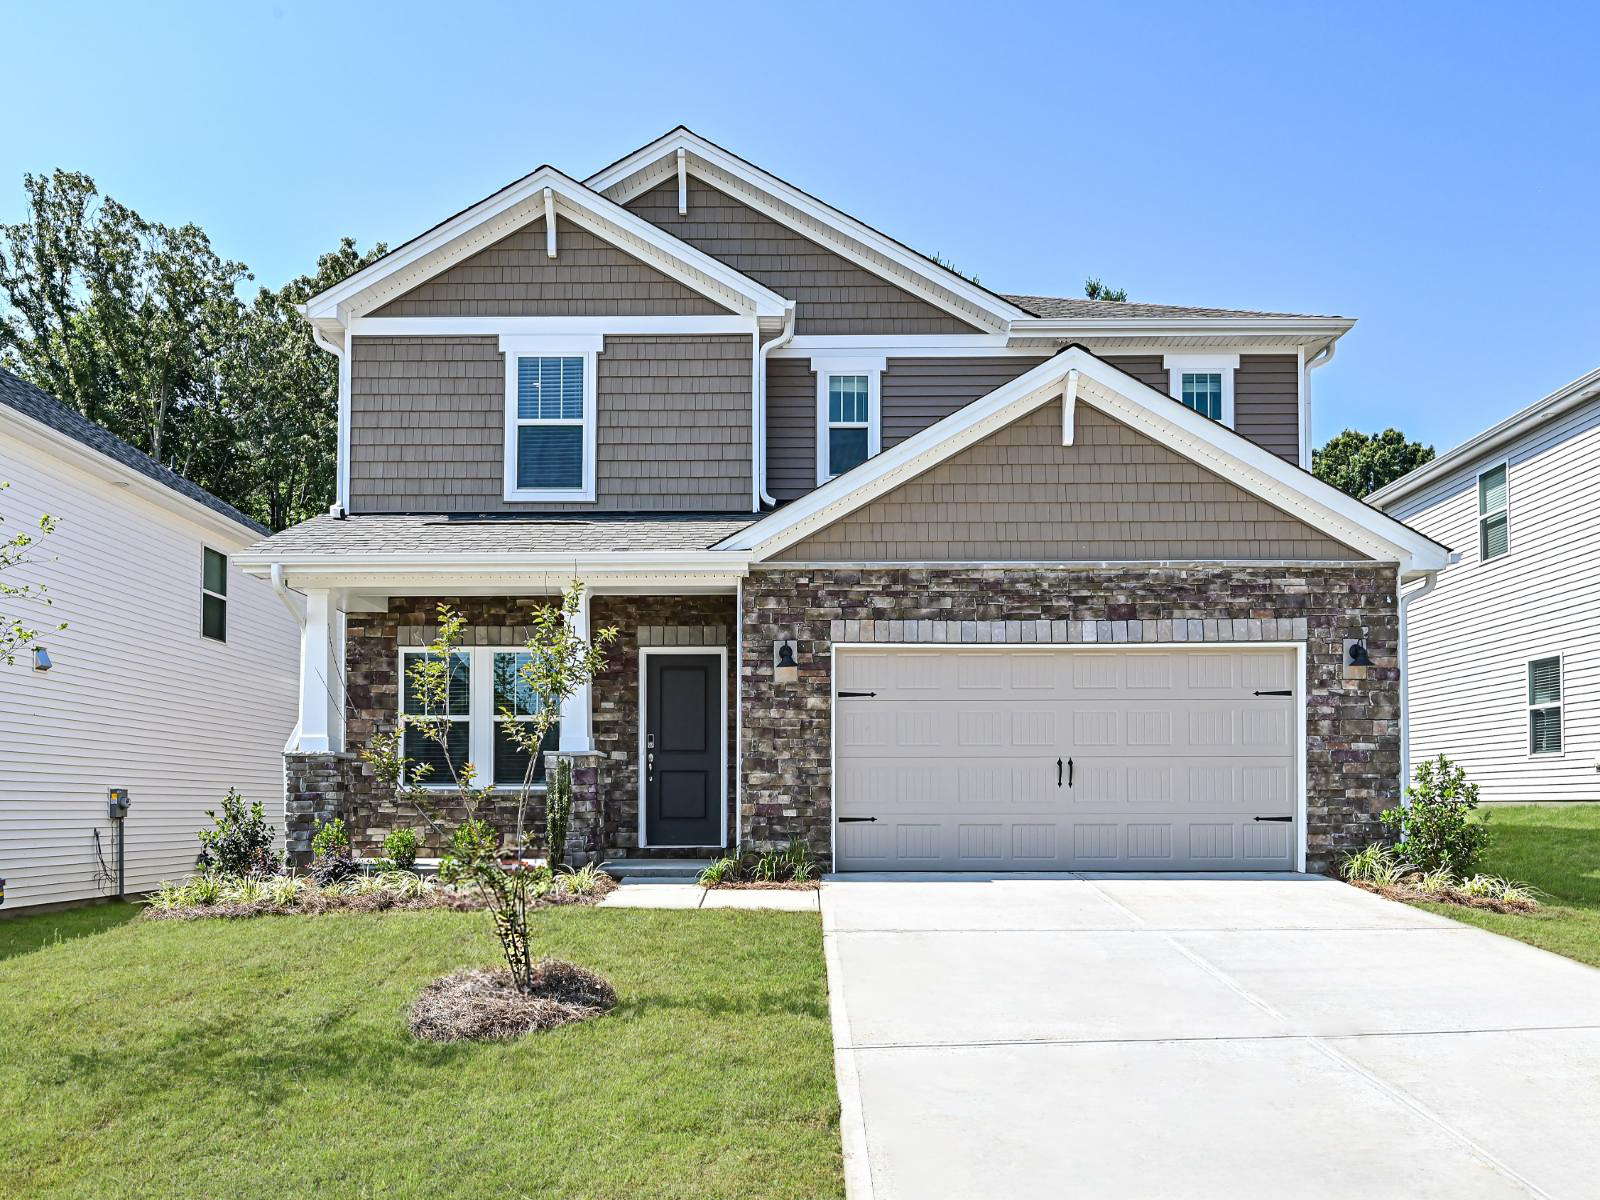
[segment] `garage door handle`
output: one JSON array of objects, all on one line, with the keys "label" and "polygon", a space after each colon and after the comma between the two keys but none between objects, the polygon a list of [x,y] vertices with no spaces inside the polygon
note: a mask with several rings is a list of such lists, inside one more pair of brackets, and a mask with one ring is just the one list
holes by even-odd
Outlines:
[{"label": "garage door handle", "polygon": [[1293,817],[1289,816],[1257,816],[1252,819],[1257,822],[1267,822],[1288,823],[1292,822]]},{"label": "garage door handle", "polygon": [[863,817],[846,817],[842,816],[837,818],[839,823],[849,823],[876,822],[877,818],[873,816]]},{"label": "garage door handle", "polygon": [[1255,697],[1267,696],[1289,696],[1293,695],[1292,690],[1286,689],[1281,690],[1259,690],[1252,692]]},{"label": "garage door handle", "polygon": [[877,693],[874,691],[840,691],[836,693],[838,698],[862,698],[875,697]]}]

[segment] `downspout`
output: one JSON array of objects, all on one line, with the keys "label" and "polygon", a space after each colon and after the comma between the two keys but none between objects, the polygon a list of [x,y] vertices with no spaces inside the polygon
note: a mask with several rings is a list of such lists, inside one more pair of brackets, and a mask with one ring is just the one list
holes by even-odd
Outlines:
[{"label": "downspout", "polygon": [[[1407,804],[1407,790],[1411,774],[1410,765],[1408,639],[1408,610],[1411,602],[1431,591],[1437,582],[1439,571],[1426,572],[1424,585],[1407,592],[1402,580],[1397,580],[1397,597],[1399,630],[1398,661],[1399,679],[1400,758],[1400,788],[1402,805]],[[1451,564],[1460,560],[1459,552],[1450,555]]]},{"label": "downspout", "polygon": [[[784,328],[781,334],[767,343],[758,345],[755,382],[756,444],[754,450],[757,498],[759,505],[776,508],[778,501],[767,491],[767,455],[766,451],[767,405],[766,387],[767,359],[771,352],[789,343],[795,335],[795,309],[791,305],[786,311]],[[756,335],[759,342],[759,330]]]},{"label": "downspout", "polygon": [[343,517],[348,507],[348,444],[350,423],[349,402],[349,361],[344,347],[328,339],[317,326],[311,325],[313,340],[318,347],[334,355],[338,361],[337,390],[336,498],[330,510],[333,516]]},{"label": "downspout", "polygon": [[1315,368],[1325,365],[1332,360],[1336,351],[1336,339],[1330,339],[1308,359],[1302,358],[1300,409],[1301,431],[1301,467],[1310,471],[1312,459],[1312,432],[1310,382],[1310,375]]},{"label": "downspout", "polygon": [[741,853],[744,779],[743,772],[743,675],[742,670],[744,641],[743,632],[743,575],[736,580],[735,645],[735,765],[736,774],[734,792],[735,808],[735,836],[732,850],[736,857]]}]

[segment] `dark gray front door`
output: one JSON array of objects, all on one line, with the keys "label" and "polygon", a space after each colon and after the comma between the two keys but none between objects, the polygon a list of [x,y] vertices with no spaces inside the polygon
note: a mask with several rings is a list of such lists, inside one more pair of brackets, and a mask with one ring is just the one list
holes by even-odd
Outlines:
[{"label": "dark gray front door", "polygon": [[720,658],[715,655],[685,654],[646,654],[645,775],[645,834],[648,845],[698,847],[721,846],[722,756],[720,730]]}]

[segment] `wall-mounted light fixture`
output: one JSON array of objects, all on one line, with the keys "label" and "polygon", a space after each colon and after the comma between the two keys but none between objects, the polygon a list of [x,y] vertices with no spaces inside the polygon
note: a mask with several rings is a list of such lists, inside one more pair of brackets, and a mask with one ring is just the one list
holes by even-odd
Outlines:
[{"label": "wall-mounted light fixture", "polygon": [[774,682],[780,684],[795,683],[798,679],[798,665],[796,657],[796,643],[792,640],[780,640],[774,644]]},{"label": "wall-mounted light fixture", "polygon": [[33,670],[40,672],[47,672],[52,669],[53,663],[47,649],[41,646],[34,646],[32,651]]}]

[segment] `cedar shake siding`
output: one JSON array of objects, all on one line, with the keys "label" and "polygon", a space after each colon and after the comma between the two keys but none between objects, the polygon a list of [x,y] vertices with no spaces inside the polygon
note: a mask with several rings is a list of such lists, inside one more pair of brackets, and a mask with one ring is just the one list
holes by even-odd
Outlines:
[{"label": "cedar shake siding", "polygon": [[1299,366],[1297,355],[1242,356],[1234,377],[1235,428],[1238,433],[1289,462],[1298,464],[1300,451]]},{"label": "cedar shake siding", "polygon": [[[1044,356],[1001,356],[890,358],[881,379],[881,446],[886,450],[1046,361]],[[817,382],[806,359],[774,357],[768,363],[768,492],[780,502],[798,498],[816,487]],[[1236,431],[1291,462],[1298,462],[1297,359],[1293,356],[1246,356],[1235,374]],[[1160,354],[1107,358],[1107,362],[1165,395],[1169,388],[1169,373]]]},{"label": "cedar shake siding", "polygon": [[864,563],[900,562],[1205,561],[1229,560],[1358,561],[1366,557],[1079,400],[1074,445],[1062,446],[1060,403],[1051,402],[775,556],[789,562]]},{"label": "cedar shake siding", "polygon": [[351,373],[350,512],[679,511],[751,511],[751,339],[740,335],[687,337],[608,335],[598,357],[595,503],[506,502],[504,498],[505,360],[494,337],[355,337]]},{"label": "cedar shake siding", "polygon": [[692,176],[688,182],[688,216],[679,216],[676,177],[663,182],[626,203],[630,211],[795,302],[797,334],[968,334],[980,331],[946,311],[873,274]]},{"label": "cedar shake siding", "polygon": [[378,317],[499,316],[723,315],[730,311],[603,240],[570,220],[557,219],[558,257],[547,257],[543,216],[372,312]]}]

